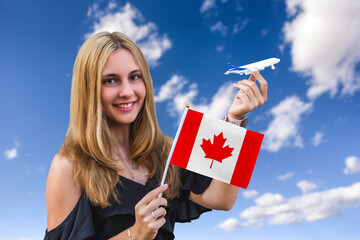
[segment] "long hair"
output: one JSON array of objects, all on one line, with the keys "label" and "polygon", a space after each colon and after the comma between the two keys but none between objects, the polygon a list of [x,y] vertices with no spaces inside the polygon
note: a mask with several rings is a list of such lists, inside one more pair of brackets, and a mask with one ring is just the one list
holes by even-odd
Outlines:
[{"label": "long hair", "polygon": [[[61,148],[60,153],[69,158],[74,164],[74,177],[81,190],[85,190],[92,204],[104,207],[111,206],[111,200],[119,202],[119,196],[115,187],[119,180],[116,164],[118,160],[114,159],[116,153],[112,146],[114,146],[114,141],[103,112],[101,101],[101,84],[102,72],[109,56],[117,49],[122,48],[127,49],[133,56],[140,68],[145,85],[146,91],[144,103],[136,119],[130,126],[130,152],[131,158],[136,164],[145,166],[149,173],[148,178],[157,177],[158,181],[165,166],[170,147],[170,143],[167,137],[163,135],[159,127],[156,115],[152,81],[148,66],[142,53],[133,41],[123,34],[118,32],[102,32],[93,35],[85,41],[78,53],[73,70],[70,110],[70,118],[68,130]],[[166,178],[169,188],[165,193],[165,197],[172,198],[178,196],[181,183],[178,169],[171,165]]]}]

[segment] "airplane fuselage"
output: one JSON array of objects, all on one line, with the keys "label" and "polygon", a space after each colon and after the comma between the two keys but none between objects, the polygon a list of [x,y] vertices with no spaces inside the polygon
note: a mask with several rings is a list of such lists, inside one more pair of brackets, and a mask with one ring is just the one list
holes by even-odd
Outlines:
[{"label": "airplane fuselage", "polygon": [[276,69],[274,65],[280,62],[280,59],[276,58],[270,58],[265,60],[264,60],[249,64],[237,67],[235,67],[230,64],[229,65],[229,70],[223,74],[226,74],[224,75],[233,74],[238,74],[242,75],[243,74],[248,75],[254,72],[259,70],[263,70],[267,67],[271,66],[272,69]]}]

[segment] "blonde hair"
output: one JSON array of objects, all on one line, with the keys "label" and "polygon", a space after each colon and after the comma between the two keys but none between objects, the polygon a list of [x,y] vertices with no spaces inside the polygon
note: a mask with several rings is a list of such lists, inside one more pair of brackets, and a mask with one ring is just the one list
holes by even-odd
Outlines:
[{"label": "blonde hair", "polygon": [[[131,39],[119,32],[102,32],[93,35],[85,41],[78,53],[73,70],[70,110],[70,120],[68,130],[61,148],[60,153],[71,159],[74,166],[74,177],[80,188],[84,190],[92,203],[104,207],[110,206],[111,199],[120,202],[115,187],[119,180],[116,164],[118,160],[114,159],[113,139],[103,112],[101,101],[101,81],[103,69],[111,53],[120,48],[130,51],[140,68],[146,89],[146,94],[143,106],[135,121],[130,125],[130,150],[131,158],[136,164],[145,166],[149,172],[148,178],[157,177],[158,181],[166,163],[166,158],[169,152],[170,144],[166,136],[162,134],[157,121],[153,92],[152,79],[145,59],[141,51]],[[165,181],[170,185],[164,196],[171,198],[178,196],[181,183],[178,169],[171,165]]]}]

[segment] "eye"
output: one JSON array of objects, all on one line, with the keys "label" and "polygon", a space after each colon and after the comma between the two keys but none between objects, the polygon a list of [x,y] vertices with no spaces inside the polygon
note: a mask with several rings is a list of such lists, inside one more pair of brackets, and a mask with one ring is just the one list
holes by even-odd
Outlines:
[{"label": "eye", "polygon": [[115,79],[111,78],[103,80],[103,83],[106,84],[113,84],[117,81]]},{"label": "eye", "polygon": [[141,77],[141,75],[137,74],[135,74],[131,76],[130,75],[130,79],[134,81],[139,80]]}]

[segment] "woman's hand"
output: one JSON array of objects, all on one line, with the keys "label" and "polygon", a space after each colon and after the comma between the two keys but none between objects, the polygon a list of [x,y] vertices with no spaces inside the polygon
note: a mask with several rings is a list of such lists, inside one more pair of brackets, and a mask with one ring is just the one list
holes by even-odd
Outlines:
[{"label": "woman's hand", "polygon": [[146,195],[139,201],[135,207],[135,223],[131,229],[132,240],[154,239],[157,234],[159,228],[163,226],[166,221],[164,217],[166,214],[165,208],[159,206],[167,206],[167,199],[160,197],[159,199],[159,194],[162,194],[167,189],[168,185],[165,184],[153,190]]},{"label": "woman's hand", "polygon": [[[254,109],[261,106],[266,102],[267,98],[267,81],[260,75],[259,71],[252,73],[249,79],[240,81],[232,86],[239,89],[239,91],[235,97],[231,106],[228,112],[229,117],[236,119],[241,119],[245,117],[245,115]],[[258,80],[260,84],[260,90],[258,87],[255,80]]]}]

